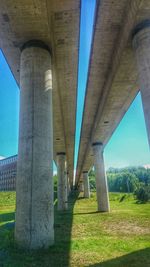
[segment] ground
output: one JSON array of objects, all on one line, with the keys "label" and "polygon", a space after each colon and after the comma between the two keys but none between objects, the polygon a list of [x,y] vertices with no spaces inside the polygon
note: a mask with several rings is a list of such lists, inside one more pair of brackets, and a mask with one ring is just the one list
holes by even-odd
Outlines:
[{"label": "ground", "polygon": [[78,197],[77,194],[69,198],[69,211],[63,213],[55,211],[55,246],[45,251],[41,250],[37,251],[24,251],[20,249],[14,244],[13,236],[14,228],[15,192],[0,192],[0,267],[53,267],[57,266],[66,267],[99,267],[146,267],[150,266],[150,203],[146,204],[137,204],[132,195],[126,195],[125,199],[121,202],[120,201],[122,195],[113,193],[110,194],[111,213],[98,213],[96,210],[96,196],[93,192],[90,199],[84,199],[81,193]]}]

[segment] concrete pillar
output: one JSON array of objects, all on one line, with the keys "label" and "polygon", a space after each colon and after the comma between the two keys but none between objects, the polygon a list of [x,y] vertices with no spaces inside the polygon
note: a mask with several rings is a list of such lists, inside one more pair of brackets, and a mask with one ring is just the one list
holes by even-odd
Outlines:
[{"label": "concrete pillar", "polygon": [[69,172],[67,172],[67,193],[69,197],[71,191],[69,177]]},{"label": "concrete pillar", "polygon": [[16,193],[17,193],[16,208],[15,238],[18,244],[23,247],[36,249],[39,248],[48,247],[54,243],[54,229],[53,192],[53,138],[52,105],[52,85],[51,62],[51,58],[49,49],[45,44],[40,41],[33,40],[26,43],[22,48],[20,70],[20,118],[19,141],[19,148],[17,168]]},{"label": "concrete pillar", "polygon": [[84,192],[84,187],[83,180],[80,180],[79,186],[79,190],[80,192]]},{"label": "concrete pillar", "polygon": [[139,78],[139,85],[141,93],[142,100],[144,113],[149,143],[150,146],[150,20],[145,20],[136,26],[133,32],[133,47],[135,51],[138,72]]},{"label": "concrete pillar", "polygon": [[89,181],[88,172],[86,171],[83,172],[83,176],[84,190],[84,197],[86,198],[90,198],[90,188]]},{"label": "concrete pillar", "polygon": [[94,161],[95,172],[96,180],[96,191],[97,195],[98,211],[107,212],[109,212],[110,208],[109,203],[109,197],[108,192],[107,179],[105,171],[103,155],[103,147],[102,143],[96,142],[98,143],[93,143],[93,147]]},{"label": "concrete pillar", "polygon": [[58,206],[58,210],[60,211],[67,210],[68,206],[68,197],[67,182],[66,165],[66,157],[64,152],[61,152],[57,154],[57,171],[58,179],[57,190]]}]

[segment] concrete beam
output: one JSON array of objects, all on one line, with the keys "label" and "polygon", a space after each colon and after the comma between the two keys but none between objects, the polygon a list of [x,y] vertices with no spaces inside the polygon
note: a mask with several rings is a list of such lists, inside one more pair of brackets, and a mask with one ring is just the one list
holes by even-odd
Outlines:
[{"label": "concrete beam", "polygon": [[25,42],[31,39],[40,39],[51,47],[53,56],[52,59],[53,85],[53,89],[54,131],[54,160],[55,160],[57,152],[65,150],[67,159],[70,176],[70,184],[72,183],[74,170],[74,150],[75,134],[76,112],[76,98],[77,84],[78,64],[79,42],[80,16],[81,5],[80,0],[73,1],[63,0],[40,0],[36,1],[30,0],[24,1],[12,0],[0,0],[0,23],[1,27],[0,34],[0,46],[5,56],[15,78],[20,86],[20,48]]},{"label": "concrete beam", "polygon": [[149,143],[150,146],[150,20],[147,19],[138,24],[135,28],[133,32],[133,47],[135,51],[135,53],[137,65],[139,80],[141,94],[144,113],[147,131]]},{"label": "concrete beam", "polygon": [[16,195],[16,212],[15,235],[16,242],[21,246],[30,249],[48,247],[54,243],[54,232],[53,189],[53,147],[52,96],[52,83],[51,62],[51,58],[49,50],[47,46],[39,41],[32,41],[25,44],[22,49],[20,68],[20,118],[19,141],[19,148],[17,168]]},{"label": "concrete beam", "polygon": [[139,89],[137,85],[137,76],[135,71],[133,51],[132,50],[130,36],[136,21],[139,15],[146,16],[150,9],[149,1],[134,0],[132,1],[120,1],[116,4],[112,1],[105,1],[97,1],[97,10],[95,18],[95,23],[89,68],[89,73],[86,91],[81,134],[79,152],[77,167],[76,184],[78,183],[84,169],[89,169],[93,164],[93,154],[91,145],[93,142],[100,141],[105,146],[136,95]]}]

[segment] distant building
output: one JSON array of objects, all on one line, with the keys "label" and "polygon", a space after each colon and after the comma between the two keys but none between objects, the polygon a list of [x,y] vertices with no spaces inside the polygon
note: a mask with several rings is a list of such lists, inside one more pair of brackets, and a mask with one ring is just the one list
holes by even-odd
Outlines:
[{"label": "distant building", "polygon": [[15,184],[16,184],[17,165],[17,155],[16,155],[0,160],[0,191],[8,191],[15,190],[16,188]]}]

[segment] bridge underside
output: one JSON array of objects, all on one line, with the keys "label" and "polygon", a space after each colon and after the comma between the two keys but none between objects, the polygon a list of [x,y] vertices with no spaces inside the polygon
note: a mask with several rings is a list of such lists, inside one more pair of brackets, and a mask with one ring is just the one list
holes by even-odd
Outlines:
[{"label": "bridge underside", "polygon": [[60,210],[67,209],[68,184],[73,187],[74,163],[75,129],[76,119],[76,104],[79,44],[80,16],[80,0],[75,1],[73,0],[40,0],[36,1],[30,0],[25,1],[21,0],[2,0],[0,3],[0,22],[1,26],[0,37],[0,46],[5,56],[15,78],[20,88],[20,116],[19,139],[19,148],[17,166],[16,195],[17,195],[16,208],[15,239],[19,245],[28,248],[35,248],[48,247],[54,243],[54,218],[53,195],[53,159],[55,160],[58,170],[58,207]]},{"label": "bridge underside", "polygon": [[[53,159],[57,162],[58,172],[58,210],[68,209],[67,200],[69,188],[68,176],[72,187],[73,183],[76,110],[76,96],[78,65],[79,43],[80,1],[68,0],[41,0],[37,1],[1,0],[0,5],[0,21],[1,25],[0,38],[0,46],[6,58],[14,76],[20,88],[20,112],[19,151],[17,167],[17,181],[16,186],[17,196],[15,234],[16,242],[28,248],[36,248],[47,247],[54,243],[54,218],[53,195]],[[150,65],[150,52],[149,48],[150,38],[150,2],[146,0],[129,0],[115,1],[104,0],[96,2],[95,21],[88,76],[82,124],[76,180],[76,186],[84,172],[85,197],[89,197],[88,171],[93,164],[95,165],[98,211],[109,211],[109,201],[103,154],[103,150],[105,146],[133,100],[140,89],[142,93],[147,128],[150,136],[150,110],[149,106],[150,92],[150,77],[149,73]],[[137,61],[135,61],[135,53]]]},{"label": "bridge underside", "polygon": [[80,0],[75,1],[61,0],[63,1],[55,0],[48,1],[44,0],[36,1],[30,0],[26,1],[20,0],[9,1],[3,0],[0,3],[0,22],[1,26],[0,37],[0,46],[5,56],[15,78],[20,87],[20,59],[21,53],[20,49],[27,41],[35,39],[42,41],[50,47],[52,55],[53,87],[53,105],[54,137],[54,160],[58,152],[66,152],[70,180],[71,184],[73,179],[74,159],[75,127],[76,113],[76,96],[77,80],[78,62],[79,40],[80,7]]},{"label": "bridge underside", "polygon": [[137,0],[129,1],[124,0],[120,1],[106,1],[97,1],[97,3],[93,39],[90,60],[87,86],[86,91],[84,108],[80,141],[79,153],[77,166],[76,181],[77,185],[82,175],[82,172],[87,171],[94,165],[94,157],[92,144],[97,142],[102,143],[104,148],[132,102],[140,89],[138,78],[135,56],[135,52],[132,45],[132,33],[136,25],[142,21],[149,19],[150,9],[150,2]]}]

